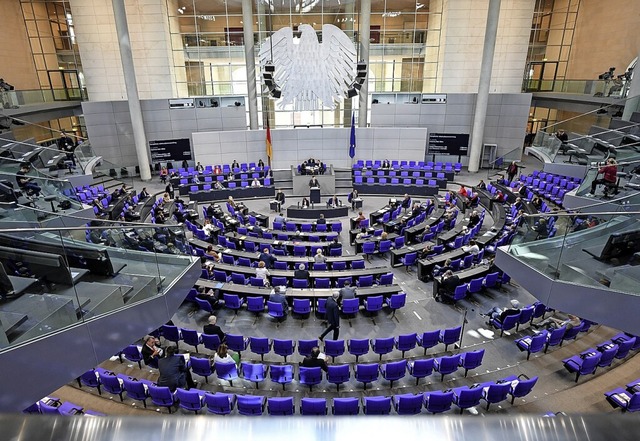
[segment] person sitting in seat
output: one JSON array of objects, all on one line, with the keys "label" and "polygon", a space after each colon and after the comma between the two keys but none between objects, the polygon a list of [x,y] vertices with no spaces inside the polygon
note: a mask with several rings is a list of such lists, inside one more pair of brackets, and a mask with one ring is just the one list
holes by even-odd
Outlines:
[{"label": "person sitting in seat", "polygon": [[35,195],[37,198],[42,190],[38,184],[32,180],[32,178],[28,177],[27,174],[30,170],[31,167],[29,163],[22,163],[19,170],[16,174],[16,179],[18,186],[21,190],[24,190],[27,196]]},{"label": "person sitting in seat", "polygon": [[440,302],[444,300],[445,296],[452,300],[456,287],[460,285],[460,280],[458,276],[454,274],[450,269],[444,273],[437,293],[435,293],[436,297],[436,301]]},{"label": "person sitting in seat", "polygon": [[228,349],[228,346],[224,343],[219,345],[214,356],[214,363],[219,363],[223,364],[232,363],[239,364],[239,355]]},{"label": "person sitting in seat", "polygon": [[285,292],[286,294],[286,287],[282,286],[277,286],[272,292],[269,298],[269,301],[282,304],[283,313],[286,317],[289,307],[286,297]]},{"label": "person sitting in seat", "polygon": [[432,272],[432,277],[437,277],[444,274],[446,272],[452,270],[451,264],[451,260],[450,258],[446,259],[446,260],[442,266],[436,264],[433,269]]},{"label": "person sitting in seat", "polygon": [[325,257],[321,248],[318,248],[315,255],[314,256],[314,262],[317,263],[325,263],[326,261],[326,255]]},{"label": "person sitting in seat", "polygon": [[401,206],[406,212],[411,206],[411,198],[407,193],[406,195],[405,193],[404,198],[401,204]]},{"label": "person sitting in seat", "polygon": [[251,187],[257,188],[262,186],[258,178],[254,178],[251,184]]},{"label": "person sitting in seat", "polygon": [[381,167],[382,169],[387,170],[391,168],[391,166],[389,160],[385,159],[382,163]]},{"label": "person sitting in seat", "polygon": [[209,335],[217,335],[219,338],[221,343],[224,343],[226,340],[226,334],[217,323],[217,317],[214,315],[210,315],[208,319],[208,324],[203,327],[203,333]]},{"label": "person sitting in seat", "polygon": [[358,211],[358,216],[354,221],[355,226],[358,228],[360,227],[360,222],[366,219],[362,211]]},{"label": "person sitting in seat", "polygon": [[308,198],[304,197],[301,203],[301,208],[308,208],[310,207],[310,203]]},{"label": "person sitting in seat", "polygon": [[310,274],[305,265],[301,263],[298,267],[294,272],[294,279],[309,280]]},{"label": "person sitting in seat", "polygon": [[325,224],[326,226],[326,220],[324,216],[325,215],[321,213],[319,217],[316,222],[317,225],[321,225]]},{"label": "person sitting in seat", "polygon": [[269,286],[269,279],[270,274],[267,268],[266,269],[266,264],[264,261],[260,261],[257,268],[256,269],[256,278],[262,279],[263,281],[263,285],[265,286]]},{"label": "person sitting in seat", "polygon": [[265,167],[265,164],[263,160],[261,159],[259,159],[257,166],[257,167],[261,169]]},{"label": "person sitting in seat", "polygon": [[478,210],[473,210],[469,217],[468,223],[468,227],[471,228],[472,228],[480,222],[480,216],[477,211]]},{"label": "person sitting in seat", "polygon": [[148,335],[144,337],[145,344],[142,347],[141,354],[142,352],[143,359],[146,365],[153,367],[157,366],[158,361],[164,352],[160,345],[160,341],[151,335]]},{"label": "person sitting in seat", "polygon": [[333,249],[338,249],[342,248],[342,246],[339,241],[338,238],[339,237],[335,237],[333,241],[333,242],[330,243],[328,247],[330,250]]},{"label": "person sitting in seat", "polygon": [[567,318],[563,320],[554,317],[550,317],[538,323],[533,325],[534,328],[552,330],[557,329],[563,326],[566,326],[567,331],[573,328],[578,326],[582,323],[581,319],[577,316],[571,314],[567,314]]},{"label": "person sitting in seat", "polygon": [[334,208],[335,208],[342,205],[341,202],[335,194],[334,196],[327,201],[327,208],[331,207]]},{"label": "person sitting in seat", "polygon": [[598,169],[598,174],[603,174],[602,178],[598,179],[594,179],[592,183],[590,193],[586,196],[594,196],[597,186],[601,184],[605,185],[605,197],[608,193],[609,189],[613,189],[614,194],[618,194],[618,190],[616,185],[617,181],[617,164],[615,159],[610,158],[606,161],[606,165]]},{"label": "person sitting in seat", "polygon": [[326,165],[322,162],[320,162],[319,165],[319,173],[322,175],[324,175],[326,171]]},{"label": "person sitting in seat", "polygon": [[472,255],[475,256],[478,254],[480,250],[478,245],[476,241],[474,240],[470,240],[468,245],[462,247],[463,251]]},{"label": "person sitting in seat", "polygon": [[328,372],[328,367],[325,359],[324,354],[321,354],[319,347],[313,347],[311,351],[310,355],[304,358],[300,366],[307,368],[320,367],[323,371]]},{"label": "person sitting in seat", "polygon": [[239,169],[240,167],[239,163],[234,159],[232,163],[231,167],[232,171],[234,169]]},{"label": "person sitting in seat", "polygon": [[477,189],[486,190],[487,188],[486,183],[481,179],[477,185],[476,186]]},{"label": "person sitting in seat", "polygon": [[270,254],[269,248],[265,247],[259,257],[259,262],[264,262],[266,267],[270,269],[274,268],[274,261],[275,263],[278,259],[274,256]]},{"label": "person sitting in seat", "polygon": [[158,360],[159,378],[157,382],[157,386],[168,387],[173,392],[175,392],[176,388],[185,388],[190,389],[196,385],[191,376],[191,374],[185,363],[185,358],[176,354],[177,351],[175,346],[169,346],[166,351],[165,357]]},{"label": "person sitting in seat", "polygon": [[[495,306],[493,308],[483,315],[488,317],[490,320],[494,319],[502,324],[507,316],[516,315],[520,313],[520,305],[518,300],[512,299],[509,307],[503,309],[499,307]],[[491,322],[487,320],[486,324],[491,327]]]},{"label": "person sitting in seat", "polygon": [[459,195],[465,197],[467,197],[468,193],[464,185],[461,184],[459,189],[458,192]]}]

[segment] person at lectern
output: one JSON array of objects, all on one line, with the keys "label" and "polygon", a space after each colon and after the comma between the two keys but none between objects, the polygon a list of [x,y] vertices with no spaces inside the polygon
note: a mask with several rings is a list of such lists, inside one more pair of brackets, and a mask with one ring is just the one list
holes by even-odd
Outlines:
[{"label": "person at lectern", "polygon": [[315,188],[320,187],[319,181],[316,179],[315,175],[310,179],[309,183],[309,187],[311,188]]}]

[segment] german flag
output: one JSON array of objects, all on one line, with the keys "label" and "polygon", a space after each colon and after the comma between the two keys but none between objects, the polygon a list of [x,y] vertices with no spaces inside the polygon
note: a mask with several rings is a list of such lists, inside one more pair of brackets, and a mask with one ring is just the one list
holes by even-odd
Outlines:
[{"label": "german flag", "polygon": [[269,123],[267,118],[266,129],[266,151],[269,161],[270,162],[272,155],[272,148],[271,133]]}]

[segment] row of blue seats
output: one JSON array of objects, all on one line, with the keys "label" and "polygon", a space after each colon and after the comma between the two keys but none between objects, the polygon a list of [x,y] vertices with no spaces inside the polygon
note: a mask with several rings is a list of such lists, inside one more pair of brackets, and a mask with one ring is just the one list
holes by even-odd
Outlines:
[{"label": "row of blue seats", "polygon": [[[391,383],[388,387],[392,388],[395,381],[403,379],[407,373],[416,379],[416,386],[421,379],[432,375],[434,371],[439,373],[443,382],[445,375],[454,373],[461,368],[465,370],[465,378],[469,370],[475,369],[481,366],[485,350],[481,350],[436,358],[412,360],[402,360],[380,364],[376,363],[357,364],[353,365],[353,379],[357,382],[362,383],[365,391],[368,385],[381,378]],[[282,385],[283,391],[286,390],[286,385],[294,381],[294,365],[283,365],[241,362],[239,370],[235,362],[213,364],[209,358],[190,357],[188,364],[194,374],[204,378],[208,385],[210,376],[215,373],[218,379],[226,381],[233,387],[233,381],[242,379],[255,383],[258,389],[260,384],[268,379],[274,383]],[[335,384],[338,391],[341,385],[351,380],[351,366],[347,364],[331,364],[327,366],[326,379],[328,383]],[[299,366],[298,371],[298,384],[308,386],[311,392],[314,386],[321,384],[323,380],[323,370],[319,367],[307,367]],[[93,380],[89,373],[89,381]]]},{"label": "row of blue seats", "polygon": [[575,382],[577,383],[581,375],[595,374],[598,367],[609,367],[612,363],[614,359],[622,359],[626,358],[630,351],[640,347],[639,338],[626,334],[620,334],[607,341],[602,343],[595,348],[591,348],[584,351],[579,354],[563,360],[563,366],[570,372],[576,374]]},{"label": "row of blue seats", "polygon": [[[394,348],[401,351],[403,355],[417,346],[423,348],[425,356],[428,349],[432,348],[441,343],[445,345],[444,351],[448,351],[448,346],[459,342],[462,328],[458,327],[440,329],[419,333],[411,333],[398,336],[371,339],[329,340],[324,340],[324,353],[333,358],[344,355],[345,349],[358,360],[360,356],[367,355],[370,350],[379,355],[381,360],[383,355],[391,353]],[[225,342],[230,349],[241,354],[247,350],[254,354],[260,355],[263,361],[265,355],[272,351],[277,355],[284,357],[284,361],[297,350],[298,354],[303,357],[309,356],[313,347],[320,347],[318,339],[293,340],[289,339],[270,339],[266,337],[246,337],[235,334],[226,334]],[[216,351],[221,342],[217,335],[201,334],[194,330],[168,325],[163,325],[154,334],[178,345],[181,340],[194,347],[198,354],[198,346],[202,344],[211,351]],[[131,361],[137,362],[142,358],[136,345],[129,345],[121,354]]]},{"label": "row of blue seats", "polygon": [[[418,186],[426,185],[434,187],[438,186],[437,180],[433,179],[411,178],[402,178],[370,177],[354,176],[353,183],[356,184],[374,184],[407,185],[420,185]],[[437,179],[445,179],[444,173],[437,173]]]},{"label": "row of blue seats", "polygon": [[[436,170],[438,171],[447,169],[457,173],[462,169],[462,164],[460,163],[425,161],[418,161],[394,160],[389,163],[391,169],[401,170],[412,169],[419,169]],[[375,170],[382,168],[383,160],[358,160],[352,167],[352,169],[357,170],[365,168],[371,168]]]},{"label": "row of blue seats", "polygon": [[39,414],[59,416],[61,415],[66,416],[84,415],[89,416],[106,416],[103,414],[95,411],[89,410],[71,402],[64,402],[55,397],[45,397],[27,408],[22,412],[29,414]]},{"label": "row of blue seats", "polygon": [[[241,163],[237,164],[241,167],[234,167],[233,169],[234,173],[253,171],[267,171],[271,168],[267,165],[260,167],[254,162],[250,162],[248,163]],[[218,164],[214,165],[210,165],[204,166],[204,174],[210,174],[214,172],[214,170],[219,169],[224,173],[228,173],[231,172],[233,164]],[[187,175],[192,174],[197,172],[195,167],[189,167],[185,168],[180,168],[176,169],[172,168],[167,171],[170,173],[178,172],[181,175]]]},{"label": "row of blue seats", "polygon": [[[484,400],[488,410],[491,404],[503,402],[510,397],[512,405],[516,398],[524,397],[532,391],[539,377],[530,378],[513,375],[497,381],[491,381],[476,385],[459,387],[442,391],[434,391],[415,394],[404,394],[392,396],[366,396],[361,399],[353,397],[347,398],[332,398],[331,405],[333,415],[359,415],[361,408],[364,415],[390,415],[392,405],[397,415],[416,415],[422,413],[423,407],[428,413],[437,414],[449,411],[454,403],[460,409],[460,413],[477,406]],[[229,415],[237,407],[238,415],[255,416],[263,415],[266,406],[269,416],[286,416],[295,414],[294,397],[272,397],[218,393],[212,394],[202,390],[193,389],[189,390],[177,389],[173,395],[168,388],[164,388],[162,397],[157,396],[156,388],[149,389],[155,391],[152,400],[156,405],[169,408],[169,412],[176,403],[182,408],[196,413],[206,407],[208,412],[217,415]],[[324,398],[309,398],[305,397],[300,399],[299,414],[323,416],[328,414],[328,400]]]},{"label": "row of blue seats", "polygon": [[620,408],[624,412],[635,412],[640,410],[640,379],[635,380],[626,384],[624,388],[620,387],[607,392],[604,394],[608,402],[615,408]]}]

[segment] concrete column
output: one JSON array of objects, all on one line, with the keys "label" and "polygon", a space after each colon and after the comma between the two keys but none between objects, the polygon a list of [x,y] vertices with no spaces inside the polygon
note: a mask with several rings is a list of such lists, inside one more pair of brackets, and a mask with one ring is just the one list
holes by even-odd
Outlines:
[{"label": "concrete column", "polygon": [[[360,61],[367,63],[367,69],[369,69],[369,57],[370,33],[371,0],[361,0],[360,21],[358,26],[360,39]],[[368,83],[369,79],[367,74],[366,80],[362,86],[359,95],[359,112],[358,127],[367,127],[368,103]]]},{"label": "concrete column", "polygon": [[245,59],[247,82],[248,102],[250,129],[254,130],[258,129],[258,112],[257,99],[256,76],[254,37],[253,23],[254,19],[252,8],[253,3],[252,0],[242,0],[243,26],[244,39]]},{"label": "concrete column", "polygon": [[[640,62],[639,62],[634,69],[633,76],[625,104],[622,119],[630,122],[631,117],[633,113],[638,111],[640,107]],[[640,61],[640,53],[637,58]]]},{"label": "concrete column", "polygon": [[489,4],[481,67],[472,134],[471,143],[469,150],[469,161],[468,170],[476,173],[479,169],[484,133],[489,94],[497,33],[499,20],[501,0],[490,0]]},{"label": "concrete column", "polygon": [[125,6],[124,0],[112,0],[116,28],[127,95],[127,99],[131,118],[133,133],[141,179],[145,181],[151,180],[147,143],[137,85],[135,70],[132,53]]}]

